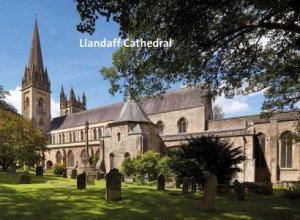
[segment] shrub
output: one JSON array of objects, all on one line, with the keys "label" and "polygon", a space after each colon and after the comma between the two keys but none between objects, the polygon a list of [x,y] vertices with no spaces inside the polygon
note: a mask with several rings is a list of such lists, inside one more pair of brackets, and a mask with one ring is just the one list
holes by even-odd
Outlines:
[{"label": "shrub", "polygon": [[171,160],[169,156],[165,156],[161,158],[158,162],[157,166],[158,172],[164,174],[166,176],[170,176],[174,175],[174,173],[172,169],[171,168]]},{"label": "shrub", "polygon": [[300,182],[299,182],[284,190],[284,196],[290,199],[300,199]]},{"label": "shrub", "polygon": [[128,176],[128,177],[136,174],[136,170],[134,162],[134,159],[129,158],[125,158],[122,162],[121,167],[121,173],[126,176]]},{"label": "shrub", "polygon": [[64,163],[58,163],[54,165],[53,168],[53,173],[55,174],[62,175],[65,170],[66,167]]},{"label": "shrub", "polygon": [[138,175],[142,177],[147,176],[148,176],[148,180],[151,181],[156,180],[158,173],[157,165],[160,157],[159,153],[152,151],[147,151],[147,152],[137,157],[134,161],[135,167]]}]

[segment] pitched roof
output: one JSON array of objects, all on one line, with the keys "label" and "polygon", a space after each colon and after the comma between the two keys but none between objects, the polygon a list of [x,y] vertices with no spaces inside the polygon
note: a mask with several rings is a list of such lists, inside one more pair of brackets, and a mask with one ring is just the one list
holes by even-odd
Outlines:
[{"label": "pitched roof", "polygon": [[[140,106],[144,111],[145,114],[148,115],[156,114],[186,109],[197,107],[205,105],[206,100],[204,94],[203,90],[199,87],[194,87],[190,88],[184,88],[176,90],[170,91],[163,95],[163,100],[159,97],[148,99],[144,99],[139,102]],[[103,122],[110,122],[119,119],[120,113],[123,106],[124,102],[93,109],[55,118],[51,121],[51,130],[62,129],[74,127],[84,125],[85,121],[89,121],[90,124],[93,124]],[[129,113],[124,114],[124,117],[134,117],[134,113],[127,112]],[[139,119],[143,118],[140,114]]]}]

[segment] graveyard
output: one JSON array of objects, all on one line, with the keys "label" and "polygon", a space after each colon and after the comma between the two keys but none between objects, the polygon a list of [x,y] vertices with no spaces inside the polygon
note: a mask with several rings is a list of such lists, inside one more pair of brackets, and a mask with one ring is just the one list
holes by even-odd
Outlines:
[{"label": "graveyard", "polygon": [[135,183],[129,184],[122,183],[121,190],[121,200],[117,201],[105,201],[106,183],[104,179],[99,180],[95,180],[95,185],[87,185],[85,189],[79,191],[76,187],[76,179],[67,178],[51,175],[37,176],[33,173],[30,173],[32,180],[31,184],[19,184],[19,174],[7,174],[0,171],[0,219],[30,219],[300,219],[300,200],[292,200],[282,197],[282,191],[275,187],[273,195],[267,195],[247,194],[244,201],[237,201],[235,194],[218,194],[216,198],[216,210],[209,212],[201,210],[201,204],[203,197],[203,192],[197,189],[196,193],[189,192],[183,195],[181,189],[174,189],[158,190],[156,184],[150,185],[143,185]]}]

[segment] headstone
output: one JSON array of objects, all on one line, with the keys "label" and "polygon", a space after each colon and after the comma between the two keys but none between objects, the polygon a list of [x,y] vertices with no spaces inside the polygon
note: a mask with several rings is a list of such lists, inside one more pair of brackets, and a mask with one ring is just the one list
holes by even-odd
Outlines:
[{"label": "headstone", "polygon": [[211,211],[215,210],[215,198],[217,194],[217,185],[218,187],[217,178],[215,175],[209,175],[206,179],[204,189],[204,194],[202,204],[202,209],[204,209],[206,211]]},{"label": "headstone", "polygon": [[106,200],[110,201],[114,201],[121,200],[121,175],[118,170],[114,168],[110,170],[110,172],[105,176],[106,182]]},{"label": "headstone", "polygon": [[72,169],[71,174],[71,179],[76,179],[77,177],[77,170],[76,169]]},{"label": "headstone", "polygon": [[243,185],[244,184],[242,184],[237,180],[235,180],[234,183],[234,190],[237,197],[238,201],[244,201],[245,199],[245,189]]},{"label": "headstone", "polygon": [[158,183],[157,188],[159,190],[165,190],[165,178],[164,174],[160,173],[157,178],[157,185]]},{"label": "headstone", "polygon": [[28,171],[24,171],[26,172],[22,172],[19,177],[19,183],[22,184],[31,184],[31,182],[32,180],[30,175]]},{"label": "headstone", "polygon": [[193,175],[190,179],[191,188],[191,192],[194,193],[196,192],[196,179]]},{"label": "headstone", "polygon": [[63,174],[62,172],[62,177],[65,178],[67,178],[67,169],[64,169]]},{"label": "headstone", "polygon": [[182,192],[183,194],[187,194],[188,192],[189,185],[189,181],[188,177],[184,177],[183,180],[182,188]]},{"label": "headstone", "polygon": [[90,173],[89,172],[86,176],[86,181],[87,185],[95,185],[95,179],[94,175],[93,175]]},{"label": "headstone", "polygon": [[37,166],[36,169],[36,176],[43,176],[43,167],[41,166]]},{"label": "headstone", "polygon": [[86,173],[84,172],[80,174],[77,176],[77,189],[86,189]]}]

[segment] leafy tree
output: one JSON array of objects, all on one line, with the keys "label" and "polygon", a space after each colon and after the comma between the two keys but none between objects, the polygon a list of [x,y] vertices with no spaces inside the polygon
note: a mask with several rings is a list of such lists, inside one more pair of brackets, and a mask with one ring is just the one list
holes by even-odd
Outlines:
[{"label": "leafy tree", "polygon": [[131,176],[136,174],[136,170],[134,160],[132,160],[132,159],[128,157],[129,158],[125,158],[122,162],[121,167],[121,173],[122,173],[127,176]]},{"label": "leafy tree", "polygon": [[171,149],[169,153],[172,161],[171,164],[172,169],[181,177],[188,176],[194,176],[198,179],[204,179],[205,176],[209,174],[216,174],[219,183],[228,183],[232,178],[234,174],[241,170],[236,166],[240,163],[245,160],[245,158],[241,149],[242,148],[234,148],[232,143],[229,142],[229,140],[220,138],[219,137],[209,136],[208,137],[202,136],[204,137],[194,138],[190,140],[185,144],[178,148]]},{"label": "leafy tree", "polygon": [[216,119],[220,119],[224,118],[224,114],[225,115],[221,106],[217,105],[215,105],[213,109],[213,118]]},{"label": "leafy tree", "polygon": [[142,178],[146,175],[148,176],[150,182],[151,181],[156,180],[158,173],[157,165],[160,157],[160,154],[156,152],[152,151],[148,151],[143,154],[138,156],[134,161],[135,167],[138,175]]},{"label": "leafy tree", "polygon": [[23,163],[28,165],[32,165],[40,161],[43,157],[43,153],[46,149],[46,143],[45,139],[39,130],[23,117],[13,112],[7,111],[0,109],[0,165],[4,171],[13,163],[18,161],[19,163]]},{"label": "leafy tree", "polygon": [[10,94],[8,92],[4,90],[3,86],[0,85],[0,109],[3,109],[8,111],[15,112],[16,114],[17,110],[14,107],[5,101],[5,97]]},{"label": "leafy tree", "polygon": [[173,46],[168,48],[145,47],[141,48],[122,48],[114,54],[113,67],[101,69],[103,76],[111,82],[111,92],[124,91],[126,95],[136,98],[146,95],[151,95],[166,91],[175,81],[186,85],[203,84],[209,85],[212,96],[223,94],[228,98],[241,93],[245,94],[266,89],[266,100],[262,107],[266,111],[280,111],[294,108],[296,103],[300,100],[300,76],[299,72],[300,60],[299,50],[300,46],[300,0],[252,0],[248,1],[232,0],[197,1],[193,0],[181,1],[177,0],[163,1],[165,0],[135,1],[75,0],[81,21],[76,28],[80,31],[92,34],[95,30],[97,18],[104,17],[107,21],[111,19],[120,25],[119,35],[124,38],[150,40],[161,39],[166,40],[173,39]]}]

